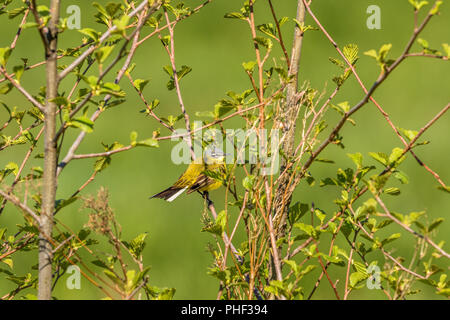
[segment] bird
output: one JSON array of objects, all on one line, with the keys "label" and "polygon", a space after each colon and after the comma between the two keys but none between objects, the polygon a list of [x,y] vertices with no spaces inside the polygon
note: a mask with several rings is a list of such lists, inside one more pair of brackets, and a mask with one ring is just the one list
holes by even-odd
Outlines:
[{"label": "bird", "polygon": [[[227,155],[220,148],[215,147],[213,148],[209,148],[204,152],[204,156],[201,163],[191,162],[186,170],[172,186],[150,197],[150,199],[155,198],[159,198],[171,202],[187,190],[187,195],[196,191],[200,193],[205,199],[209,200],[208,192],[219,188],[222,184],[221,178],[225,178],[226,174],[225,156]],[[206,171],[218,174],[218,179],[214,177],[214,178],[205,174]]]}]

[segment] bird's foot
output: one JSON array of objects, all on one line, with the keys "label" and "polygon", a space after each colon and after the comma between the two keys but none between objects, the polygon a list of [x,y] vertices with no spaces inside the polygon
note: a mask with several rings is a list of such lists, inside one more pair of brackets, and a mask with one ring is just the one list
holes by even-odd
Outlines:
[{"label": "bird's foot", "polygon": [[213,205],[213,203],[210,199],[209,197],[209,193],[207,191],[201,192],[199,190],[199,192],[202,196],[207,202],[207,206],[208,208]]}]

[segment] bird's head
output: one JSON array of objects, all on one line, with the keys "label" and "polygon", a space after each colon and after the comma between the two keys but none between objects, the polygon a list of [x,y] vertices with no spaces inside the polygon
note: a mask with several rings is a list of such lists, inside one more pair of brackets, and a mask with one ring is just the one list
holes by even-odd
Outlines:
[{"label": "bird's head", "polygon": [[204,154],[204,160],[206,164],[220,164],[224,163],[224,159],[227,154],[223,152],[220,148],[216,147],[211,147],[207,148]]}]

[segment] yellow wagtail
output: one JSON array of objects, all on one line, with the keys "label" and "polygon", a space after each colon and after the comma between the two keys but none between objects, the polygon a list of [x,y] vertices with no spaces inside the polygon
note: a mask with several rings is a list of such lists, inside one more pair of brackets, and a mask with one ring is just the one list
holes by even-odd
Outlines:
[{"label": "yellow wagtail", "polygon": [[187,190],[187,194],[197,191],[207,198],[207,192],[219,188],[222,184],[221,180],[211,177],[205,174],[206,171],[219,174],[219,177],[225,177],[226,173],[226,166],[224,160],[225,155],[222,150],[215,148],[207,149],[204,155],[202,163],[196,163],[194,162],[189,165],[187,169],[172,186],[152,196],[149,198],[160,198],[165,200],[171,202],[184,192]]}]

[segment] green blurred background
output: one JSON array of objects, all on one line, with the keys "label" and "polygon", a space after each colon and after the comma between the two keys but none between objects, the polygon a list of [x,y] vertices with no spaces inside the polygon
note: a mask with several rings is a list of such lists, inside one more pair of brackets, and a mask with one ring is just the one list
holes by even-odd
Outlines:
[{"label": "green blurred background", "polygon": [[[215,299],[219,283],[206,273],[212,259],[205,246],[213,239],[209,234],[200,232],[203,202],[198,195],[183,196],[171,203],[147,197],[170,185],[186,167],[170,163],[170,151],[174,143],[166,141],[158,149],[138,148],[114,156],[110,167],[100,173],[84,191],[84,195],[95,194],[102,185],[110,191],[110,202],[123,229],[123,238],[128,241],[140,233],[149,232],[148,242],[144,254],[144,262],[151,266],[150,283],[157,286],[177,288],[175,299]],[[249,87],[249,81],[240,63],[254,59],[250,32],[245,22],[223,18],[225,13],[239,10],[243,0],[214,0],[197,14],[178,24],[175,30],[176,65],[189,65],[194,70],[180,83],[185,105],[193,121],[195,111],[208,110],[230,90],[241,92]],[[339,45],[354,43],[360,47],[360,59],[356,68],[368,88],[378,76],[379,68],[373,59],[363,55],[366,50],[377,49],[384,43],[392,43],[391,58],[399,55],[412,34],[413,10],[407,0],[339,0],[315,0],[312,9]],[[418,57],[406,60],[377,91],[375,97],[398,127],[418,130],[449,102],[450,71],[448,62]],[[373,151],[389,153],[394,147],[402,147],[401,143],[373,104],[368,104],[354,116],[357,126],[347,125],[342,132],[346,150],[331,145],[322,157],[335,159],[336,164],[315,164],[310,171],[318,179],[335,175],[337,168],[353,166],[346,153],[363,152],[367,164],[377,164],[367,158],[367,152]],[[77,153],[103,152],[100,142],[111,144],[115,140],[127,145],[130,132],[136,130],[141,138],[148,138],[158,126],[156,122],[138,112],[145,108],[125,77],[120,84],[127,93],[127,102],[103,114],[95,124],[95,131],[87,136]],[[450,196],[436,189],[437,181],[409,156],[402,168],[410,178],[410,184],[402,187],[402,195],[385,199],[391,210],[403,213],[426,210],[429,218],[445,217],[449,214]],[[170,60],[156,37],[138,49],[135,59],[137,67],[133,74],[134,78],[152,79],[144,92],[148,102],[156,98],[162,102],[156,112],[161,116],[176,115],[180,113],[175,92],[166,90],[167,77],[162,68]],[[331,78],[340,72],[327,58],[339,56],[320,31],[310,31],[305,36],[301,60],[300,81],[308,80],[312,86],[329,94],[335,88]],[[448,183],[450,179],[449,119],[448,115],[438,121],[423,137],[432,143],[417,151],[419,157]],[[72,161],[63,172],[59,181],[57,198],[67,198],[92,175],[94,159]],[[24,31],[8,64],[10,68],[20,62],[20,58],[27,57],[30,65],[43,60],[43,51],[36,29],[29,29]],[[442,51],[441,44],[450,41],[450,7],[444,2],[440,16],[433,18],[421,36],[429,42],[431,47]],[[332,188],[308,187],[301,184],[293,201],[312,202],[330,214],[336,209],[332,201],[340,191]],[[53,294],[61,299],[98,299],[104,296],[83,278],[81,290],[67,290],[64,276]],[[75,231],[87,222],[87,212],[79,210],[81,203],[77,202],[61,212],[58,217]],[[66,1],[62,2],[62,17],[69,5],[76,4],[81,7],[81,27],[104,28],[95,23],[93,16],[96,12],[90,1]],[[363,97],[363,92],[352,77],[335,99],[335,104],[347,100],[352,106]],[[24,73],[22,84],[33,93],[46,83],[42,67]],[[2,34],[1,47],[9,46],[15,34],[20,17],[10,21],[4,14],[0,19]],[[0,227],[7,227],[11,234],[23,217],[9,204],[0,218]],[[12,161],[20,163],[28,147],[24,145],[10,148],[0,153],[0,168]],[[381,30],[370,30],[366,27],[367,7],[373,3],[381,7]],[[38,260],[35,253],[14,255],[15,271],[23,275]],[[278,16],[295,17],[297,0],[273,0]],[[410,235],[404,234],[395,245],[395,253],[411,259],[414,242]],[[74,30],[68,30],[60,37],[60,48],[74,47],[80,43],[82,35]],[[273,22],[266,1],[258,0],[255,6],[257,23]],[[10,106],[26,109],[30,105],[14,90],[8,95],[0,98]],[[362,289],[349,298],[384,298],[379,291]],[[450,241],[450,223],[447,219],[442,225],[436,239]],[[334,298],[329,286],[324,280],[314,298]],[[437,298],[432,288],[417,284],[422,292],[412,298]],[[284,27],[284,38],[290,51],[294,23],[290,21]],[[1,275],[0,280],[1,295],[15,287]],[[224,191],[220,190],[212,193],[218,209],[222,208]],[[64,154],[78,132],[73,128],[65,138]],[[70,90],[73,78],[62,82],[61,92]],[[42,164],[42,160],[34,159],[27,164],[27,169]],[[338,118],[331,111],[326,117],[331,126]],[[310,289],[318,277],[312,276],[303,286]],[[3,134],[15,135],[18,128],[11,125]],[[192,8],[199,5],[202,1],[190,0],[185,3]],[[332,276],[342,278],[343,268],[331,272]],[[0,123],[4,122],[7,113],[0,109]],[[448,261],[440,260],[441,267],[448,270]],[[278,58],[282,52],[276,47],[273,55]],[[416,43],[413,52],[421,51]],[[388,231],[393,232],[397,228],[391,225]],[[59,62],[67,65],[71,58]],[[339,245],[348,248],[340,238]],[[87,260],[95,260],[90,255],[85,255]],[[163,136],[170,133],[161,128]],[[104,5],[110,1],[97,0]],[[307,23],[314,24],[308,16]],[[177,126],[184,127],[181,120]]]}]

